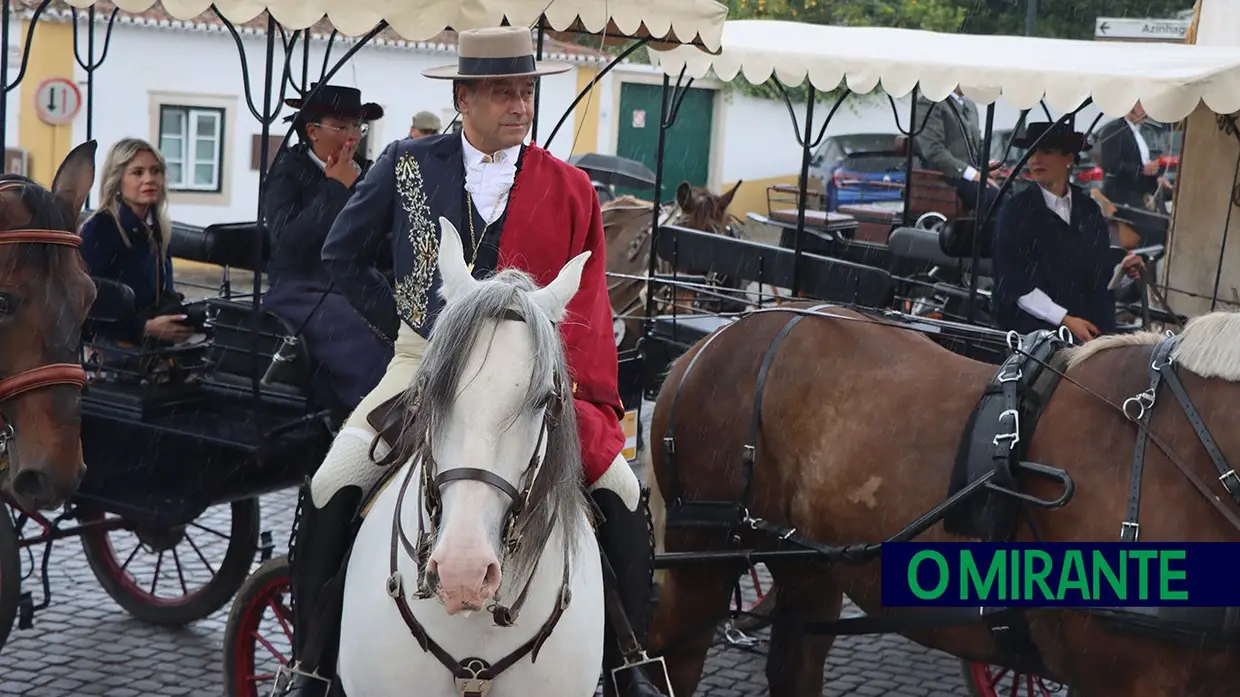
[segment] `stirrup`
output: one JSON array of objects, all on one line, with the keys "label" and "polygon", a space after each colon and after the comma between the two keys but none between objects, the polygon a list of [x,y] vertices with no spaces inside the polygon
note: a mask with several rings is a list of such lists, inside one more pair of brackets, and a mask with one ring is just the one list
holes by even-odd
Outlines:
[{"label": "stirrup", "polygon": [[643,648],[635,657],[625,657],[624,664],[611,670],[611,677],[613,688],[617,695],[622,694],[617,679],[617,675],[624,671],[632,671],[648,665],[658,664],[662,675],[662,685],[657,684],[653,685],[659,692],[667,697],[676,697],[671,685],[670,678],[664,658],[660,656],[651,658]]},{"label": "stirrup", "polygon": [[307,672],[300,669],[300,662],[294,665],[283,664],[277,670],[274,677],[274,684],[269,697],[281,697],[287,693],[292,679],[296,676],[301,676],[322,682],[327,683],[329,693],[333,681],[320,675],[316,672]]}]

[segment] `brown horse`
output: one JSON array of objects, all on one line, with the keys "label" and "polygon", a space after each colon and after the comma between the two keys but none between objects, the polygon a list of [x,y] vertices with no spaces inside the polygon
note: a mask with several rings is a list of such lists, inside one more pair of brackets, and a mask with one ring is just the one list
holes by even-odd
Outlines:
[{"label": "brown horse", "polygon": [[87,380],[79,358],[80,329],[97,293],[79,251],[80,239],[75,233],[77,220],[94,181],[96,143],[91,141],[75,148],[58,168],[51,192],[29,179],[13,174],[0,175],[0,488],[26,510],[50,510],[63,504],[75,491],[85,470],[80,442],[80,391]]},{"label": "brown horse", "polygon": [[[624,196],[603,204],[602,209],[606,241],[607,273],[631,276],[646,276],[651,250],[651,227],[653,204],[630,196]],[[687,181],[678,185],[675,208],[659,216],[664,223],[728,236],[733,219],[727,211],[741,183],[722,195],[716,195],[704,188],[691,186]],[[617,320],[616,332],[622,334],[617,346],[621,350],[632,348],[641,332],[641,323],[645,316],[645,281],[632,278],[613,278],[609,278],[609,294],[613,312]],[[667,266],[661,263],[655,268],[660,269]]]},{"label": "brown horse", "polygon": [[[766,375],[751,489],[751,515],[828,545],[881,542],[944,501],[962,432],[997,368],[953,354],[923,335],[847,309],[813,308],[815,316],[804,317],[778,346]],[[756,378],[768,348],[804,303],[749,314],[698,343],[673,364],[657,400],[651,423],[653,508],[660,551],[685,552],[726,549],[726,536],[717,531],[665,527],[663,497],[692,501],[739,501],[741,458],[749,437]],[[1137,429],[1118,406],[1149,388],[1151,357],[1163,335],[1146,333],[1099,338],[1081,347],[1063,349],[1049,362],[1064,374],[1042,411],[1023,459],[1066,470],[1075,481],[1075,494],[1064,507],[1050,510],[1029,507],[1034,526],[1044,541],[1117,541],[1126,510]],[[1087,697],[1178,697],[1240,694],[1240,655],[1173,641],[1165,627],[1155,636],[1117,629],[1082,611],[1032,610],[1024,613],[1046,677],[1071,685]],[[1240,541],[1239,507],[1224,489],[1211,459],[1174,394],[1163,384],[1150,420],[1139,519],[1140,541]],[[1215,313],[1189,322],[1171,355],[1179,380],[1226,460],[1240,461],[1240,313]],[[652,651],[665,654],[677,695],[693,695],[718,619],[726,615],[737,568],[694,566],[666,571],[649,643]],[[845,593],[869,615],[908,617],[915,611],[883,609],[879,559],[859,565],[783,560],[767,563],[778,588],[776,613],[827,622],[838,618]],[[824,664],[833,636],[812,635],[776,618],[771,631],[766,673],[772,697],[816,696],[822,693]],[[907,638],[967,660],[1012,666],[979,617],[950,627],[901,631]],[[1046,500],[1060,496],[1059,485],[1018,475],[1020,488]],[[773,538],[738,528],[740,549],[772,549]],[[962,541],[937,524],[915,539],[929,542]],[[675,395],[674,464],[664,444]],[[1027,519],[1016,526],[1016,541],[1033,540]],[[1194,477],[1218,500],[1211,504],[1191,482]]]}]

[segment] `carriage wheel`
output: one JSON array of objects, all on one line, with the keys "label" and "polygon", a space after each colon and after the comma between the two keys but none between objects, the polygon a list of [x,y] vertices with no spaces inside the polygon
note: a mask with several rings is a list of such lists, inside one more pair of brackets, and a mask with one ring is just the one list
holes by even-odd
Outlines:
[{"label": "carriage wheel", "polygon": [[770,625],[770,616],[776,603],[777,589],[774,584],[763,581],[756,565],[752,565],[748,571],[747,578],[743,576],[740,581],[742,597],[741,609],[743,613],[732,622],[732,626],[743,632],[757,632]]},{"label": "carriage wheel", "polygon": [[1071,688],[1038,676],[1020,673],[1001,666],[962,660],[962,671],[969,693],[974,697],[1079,697],[1079,693]]},{"label": "carriage wheel", "polygon": [[0,649],[5,645],[17,615],[21,591],[21,568],[17,537],[8,506],[0,501]]},{"label": "carriage wheel", "polygon": [[[231,502],[231,524],[227,532],[221,531],[222,525],[198,521],[171,529],[149,529],[140,526],[110,531],[92,527],[82,535],[83,550],[90,567],[101,585],[111,598],[138,620],[158,625],[180,626],[205,618],[225,605],[245,581],[257,552],[259,532],[259,504],[256,498]],[[101,520],[104,514],[93,510],[81,516],[82,520]]]},{"label": "carriage wheel", "polygon": [[[226,626],[223,645],[223,666],[226,697],[264,697],[271,693],[277,669],[289,662],[293,637],[291,608],[289,604],[290,574],[287,556],[279,556],[266,561],[246,580],[233,603]],[[269,670],[267,664],[275,663]]]}]

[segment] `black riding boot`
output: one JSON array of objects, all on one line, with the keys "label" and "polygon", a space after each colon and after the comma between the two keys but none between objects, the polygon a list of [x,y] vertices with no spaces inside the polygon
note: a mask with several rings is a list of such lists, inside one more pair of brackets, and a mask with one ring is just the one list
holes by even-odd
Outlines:
[{"label": "black riding boot", "polygon": [[[595,490],[592,496],[602,516],[597,534],[600,547],[615,572],[619,599],[638,642],[644,647],[649,623],[653,574],[653,554],[651,534],[646,513],[646,501],[644,496],[636,511],[630,512],[618,495],[608,490]],[[643,697],[663,694],[645,678],[642,670],[625,670],[616,675],[619,691],[618,695],[612,684],[612,670],[625,664],[616,629],[609,616],[605,624],[605,638],[603,662],[604,697]]]},{"label": "black riding boot", "polygon": [[[326,697],[330,684],[325,681],[333,679],[339,641],[340,610],[344,578],[343,563],[355,530],[354,517],[359,506],[362,493],[357,487],[345,486],[321,509],[315,508],[307,485],[303,489],[302,511],[290,559],[293,601],[294,659],[298,672],[290,682],[286,697]],[[315,674],[325,679],[319,680],[299,673]]]}]

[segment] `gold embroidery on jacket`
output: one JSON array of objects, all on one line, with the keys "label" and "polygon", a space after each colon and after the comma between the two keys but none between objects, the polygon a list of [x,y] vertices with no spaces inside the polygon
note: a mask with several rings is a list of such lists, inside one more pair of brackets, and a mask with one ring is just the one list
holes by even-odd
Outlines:
[{"label": "gold embroidery on jacket", "polygon": [[402,319],[415,329],[422,327],[428,318],[428,300],[429,292],[436,270],[438,250],[438,233],[432,220],[419,165],[413,156],[406,153],[397,160],[395,167],[396,187],[401,206],[408,215],[409,237],[413,259],[412,269],[409,274],[396,279],[394,290],[398,313]]}]

